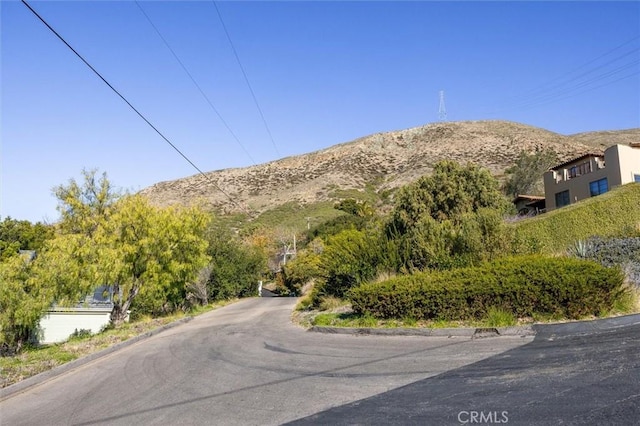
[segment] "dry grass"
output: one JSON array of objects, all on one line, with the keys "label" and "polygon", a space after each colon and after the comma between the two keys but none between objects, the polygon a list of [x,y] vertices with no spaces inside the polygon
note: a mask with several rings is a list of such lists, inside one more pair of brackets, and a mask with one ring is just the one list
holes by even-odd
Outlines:
[{"label": "dry grass", "polygon": [[[290,157],[269,163],[244,168],[228,169],[211,172],[207,175],[239,204],[252,211],[255,216],[290,202],[300,206],[335,200],[340,195],[334,190],[383,191],[403,186],[430,172],[434,164],[441,160],[454,160],[464,164],[471,162],[487,168],[497,176],[503,175],[505,169],[512,165],[521,151],[532,151],[538,148],[550,148],[558,152],[561,161],[592,150],[606,139],[607,144],[622,143],[632,139],[640,140],[640,129],[611,132],[585,133],[573,136],[566,136],[522,124],[502,121],[475,121],[436,123],[410,129],[375,134],[309,154]],[[173,181],[159,183],[141,191],[158,205],[201,202],[218,211],[229,213],[240,211],[203,176],[197,175]]]}]

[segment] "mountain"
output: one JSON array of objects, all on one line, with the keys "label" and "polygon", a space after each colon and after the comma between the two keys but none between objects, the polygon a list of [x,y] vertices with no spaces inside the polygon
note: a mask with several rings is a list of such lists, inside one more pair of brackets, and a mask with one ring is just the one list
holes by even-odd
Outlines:
[{"label": "mountain", "polygon": [[156,205],[186,204],[199,200],[220,213],[250,212],[252,217],[288,203],[303,205],[336,200],[336,190],[355,191],[374,190],[378,193],[404,185],[430,172],[434,163],[445,159],[454,160],[464,164],[471,162],[487,168],[498,178],[503,177],[505,169],[511,166],[521,151],[533,152],[537,148],[555,150],[562,161],[618,143],[640,142],[640,129],[583,133],[567,136],[523,124],[503,121],[469,121],[465,122],[440,122],[403,130],[374,134],[312,153],[290,157],[259,165],[208,172],[205,177],[196,175],[176,180],[157,183],[141,191]]}]

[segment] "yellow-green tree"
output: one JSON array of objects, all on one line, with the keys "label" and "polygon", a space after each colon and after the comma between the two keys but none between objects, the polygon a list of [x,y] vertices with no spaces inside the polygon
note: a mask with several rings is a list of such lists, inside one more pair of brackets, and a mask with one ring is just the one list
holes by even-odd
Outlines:
[{"label": "yellow-green tree", "polygon": [[41,249],[44,242],[54,236],[54,231],[53,226],[44,224],[40,222],[33,224],[27,220],[17,220],[10,217],[5,217],[0,223],[0,261],[7,258],[18,254],[20,250],[32,250],[37,251]]},{"label": "yellow-green tree", "polygon": [[108,219],[112,211],[112,207],[122,194],[113,186],[104,172],[99,176],[97,169],[87,170],[82,170],[83,182],[79,183],[74,179],[70,179],[67,185],[59,185],[53,188],[54,194],[58,200],[58,210],[62,218],[58,224],[61,231],[66,234],[85,234],[90,236],[95,232],[102,222]]},{"label": "yellow-green tree", "polygon": [[210,262],[206,252],[208,243],[204,236],[210,218],[205,212],[197,208],[170,207],[162,208],[153,206],[141,195],[123,197],[116,205],[113,215],[95,233],[95,242],[97,249],[98,276],[101,282],[112,286],[114,307],[111,316],[112,324],[118,324],[126,318],[127,312],[138,295],[144,296],[152,312],[160,311],[168,304],[175,305],[185,300],[187,285],[197,278],[198,272]]},{"label": "yellow-green tree", "polygon": [[168,305],[176,305],[185,300],[187,284],[196,279],[198,272],[209,263],[205,234],[209,221],[209,214],[197,207],[174,207],[162,208],[151,205],[147,199],[139,195],[120,195],[115,193],[105,174],[98,179],[95,171],[85,172],[83,184],[79,184],[72,179],[68,185],[56,188],[62,220],[59,226],[60,234],[45,245],[40,264],[46,268],[45,279],[55,287],[57,303],[74,303],[101,285],[110,286],[113,296],[112,324],[116,325],[125,320],[128,311],[136,298],[144,299],[143,307],[154,313],[161,311]]},{"label": "yellow-green tree", "polygon": [[4,260],[0,264],[0,354],[18,352],[22,346],[28,339],[30,335],[36,328],[42,314],[49,306],[53,297],[53,291],[33,274],[33,264],[27,256],[17,255]]}]

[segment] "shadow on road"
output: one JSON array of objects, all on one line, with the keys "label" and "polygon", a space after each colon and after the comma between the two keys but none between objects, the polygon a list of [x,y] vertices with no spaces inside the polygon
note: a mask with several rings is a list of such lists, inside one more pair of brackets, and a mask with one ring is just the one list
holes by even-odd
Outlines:
[{"label": "shadow on road", "polygon": [[289,425],[325,424],[338,425],[356,424],[377,425],[400,424],[440,425],[478,423],[507,423],[517,425],[564,424],[636,424],[640,416],[640,325],[590,334],[559,337],[543,332],[531,343],[476,363],[375,396],[341,406],[289,423]]}]

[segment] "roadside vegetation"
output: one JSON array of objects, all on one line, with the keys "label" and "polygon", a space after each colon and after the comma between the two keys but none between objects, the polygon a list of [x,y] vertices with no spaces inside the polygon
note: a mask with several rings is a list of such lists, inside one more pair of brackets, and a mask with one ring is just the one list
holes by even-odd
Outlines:
[{"label": "roadside vegetation", "polygon": [[[535,189],[538,182],[531,173],[518,173],[518,164],[508,171],[508,185],[502,185],[484,168],[444,160],[435,165],[432,173],[392,193],[378,194],[372,184],[365,192],[332,190],[338,202],[313,205],[290,204],[250,221],[242,215],[216,216],[198,207],[157,208],[142,197],[115,191],[105,174],[85,170],[83,183],[72,180],[54,190],[59,202],[60,222],[49,225],[5,218],[0,224],[0,360],[3,384],[15,381],[103,347],[221,301],[256,295],[258,281],[278,294],[302,296],[296,314],[302,324],[359,327],[442,327],[465,326],[494,327],[552,320],[571,320],[637,312],[640,282],[640,184],[630,184],[584,202],[513,224],[503,220],[514,212],[507,193]],[[83,330],[62,345],[33,346],[33,336],[41,317],[52,305],[75,306],[103,282],[114,296],[109,330],[90,337]],[[543,167],[552,157],[552,153],[522,154],[520,163]],[[124,322],[128,311],[132,322]]]},{"label": "roadside vegetation", "polygon": [[613,189],[607,193],[523,221],[518,222],[512,225],[516,238],[535,246],[540,251],[548,254],[563,253],[580,240],[584,240],[594,236],[605,237],[628,237],[637,235],[640,231],[640,184],[628,184]]},{"label": "roadside vegetation", "polygon": [[215,301],[255,295],[258,281],[268,275],[267,260],[273,245],[255,235],[243,238],[225,228],[213,226],[211,214],[198,207],[175,207],[161,208],[153,206],[142,196],[122,193],[115,189],[104,174],[98,175],[96,171],[83,171],[83,182],[72,180],[53,189],[59,203],[60,221],[51,225],[37,224],[6,218],[0,224],[0,352],[2,356],[16,355],[37,341],[37,328],[41,317],[52,305],[75,307],[98,287],[106,283],[112,300],[111,327],[126,327],[125,320],[128,316],[134,320],[148,316],[157,317],[187,312]]},{"label": "roadside vegetation", "polygon": [[[316,230],[312,246],[308,247],[284,268],[284,281],[291,290],[299,292],[313,284],[313,288],[299,304],[301,322],[311,325],[331,325],[361,327],[365,324],[387,327],[460,325],[519,324],[553,320],[573,320],[637,312],[640,269],[640,209],[640,185],[631,184],[573,206],[515,224],[506,223],[504,218],[513,212],[504,191],[512,191],[514,187],[533,188],[536,183],[529,174],[511,175],[511,186],[501,186],[487,171],[472,165],[462,166],[450,161],[436,164],[433,174],[401,189],[396,195],[393,210],[386,216],[358,214],[357,209],[345,209],[349,215],[340,219],[341,226],[325,226]],[[537,164],[550,161],[551,153],[537,153]]]}]

